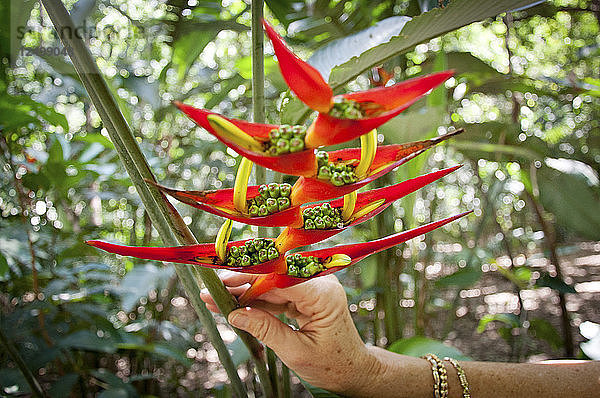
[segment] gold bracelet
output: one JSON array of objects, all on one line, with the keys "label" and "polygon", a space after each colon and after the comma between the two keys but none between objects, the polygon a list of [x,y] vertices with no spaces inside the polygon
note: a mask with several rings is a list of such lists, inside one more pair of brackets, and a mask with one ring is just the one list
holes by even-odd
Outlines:
[{"label": "gold bracelet", "polygon": [[447,372],[445,367],[442,361],[434,354],[429,353],[422,357],[430,363],[432,371],[434,382],[434,386],[433,390],[434,394],[434,398],[447,398],[449,390],[448,389],[448,381]]},{"label": "gold bracelet", "polygon": [[454,359],[449,357],[444,357],[444,360],[450,362],[455,369],[456,369],[461,386],[463,388],[463,392],[462,397],[465,398],[471,398],[470,388],[467,379],[466,374],[464,370],[460,364]]}]

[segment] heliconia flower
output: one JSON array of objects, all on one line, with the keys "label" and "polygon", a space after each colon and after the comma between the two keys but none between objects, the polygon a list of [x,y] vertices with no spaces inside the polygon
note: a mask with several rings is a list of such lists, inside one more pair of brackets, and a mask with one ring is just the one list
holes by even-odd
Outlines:
[{"label": "heliconia flower", "polygon": [[[273,288],[284,288],[305,282],[312,278],[327,275],[335,272],[354,264],[368,256],[379,252],[431,231],[468,214],[472,212],[467,212],[418,227],[411,230],[402,232],[369,242],[335,246],[330,248],[310,251],[299,252],[298,254],[303,257],[313,256],[320,260],[324,267],[324,270],[310,277],[303,277],[291,276],[286,273],[271,273],[267,275],[260,276],[244,294],[238,298],[241,305],[245,305]],[[331,267],[327,264],[333,259],[338,260],[333,256],[342,256],[348,260],[344,261],[336,261]]]},{"label": "heliconia flower", "polygon": [[[353,183],[336,186],[332,184],[327,180],[311,177],[300,177],[292,187],[291,204],[312,202],[340,197],[359,189],[378,178],[384,175],[422,153],[431,147],[464,131],[460,129],[431,139],[409,143],[379,146],[373,161],[364,177]],[[330,152],[329,157],[330,161],[336,163],[358,162],[360,158],[360,148],[349,148]]]},{"label": "heliconia flower", "polygon": [[[388,87],[379,87],[365,91],[334,96],[332,90],[317,70],[294,54],[287,46],[282,38],[267,22],[263,20],[265,30],[272,43],[283,76],[290,89],[297,95],[299,99],[312,109],[318,111],[319,115],[309,128],[306,137],[306,145],[311,148],[342,143],[358,137],[378,127],[403,111],[431,90],[445,81],[454,74],[451,70],[414,78]],[[350,108],[360,111],[351,115],[332,113],[335,104],[346,102],[356,105]]]},{"label": "heliconia flower", "polygon": [[[89,240],[85,243],[108,252],[124,256],[130,256],[142,259],[188,264],[211,268],[226,269],[233,271],[254,274],[267,274],[273,272],[281,272],[285,267],[285,262],[284,257],[277,253],[277,257],[265,262],[244,266],[231,266],[223,263],[217,254],[215,244],[211,243],[183,246],[165,247],[140,247],[120,245],[97,240]],[[230,242],[226,245],[229,251],[233,247],[240,248],[246,246],[246,242],[252,242],[253,240],[246,240]],[[267,239],[263,239],[272,242],[273,240]]]}]

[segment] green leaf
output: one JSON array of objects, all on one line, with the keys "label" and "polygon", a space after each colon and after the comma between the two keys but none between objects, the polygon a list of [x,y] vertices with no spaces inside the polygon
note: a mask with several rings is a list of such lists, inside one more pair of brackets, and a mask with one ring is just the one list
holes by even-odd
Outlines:
[{"label": "green leaf", "polygon": [[387,42],[362,53],[359,57],[355,57],[333,70],[329,78],[329,82],[333,89],[337,89],[372,67],[376,66],[391,58],[404,52],[418,44],[472,23],[515,9],[532,6],[544,2],[531,0],[500,0],[491,2],[475,0],[455,0],[443,9],[438,8],[416,17],[405,25],[401,33]]},{"label": "green leaf", "polygon": [[419,357],[429,353],[433,353],[440,357],[448,356],[458,360],[472,360],[467,356],[466,356],[456,348],[447,345],[440,341],[421,336],[413,336],[415,337],[397,340],[388,347],[388,350],[396,353],[415,357]]},{"label": "green leaf", "polygon": [[4,281],[8,278],[8,274],[10,269],[6,258],[1,252],[0,254],[0,281]]},{"label": "green leaf", "polygon": [[532,335],[549,343],[552,348],[556,350],[563,346],[563,341],[560,335],[556,329],[552,325],[548,320],[540,318],[534,318],[529,320],[530,324],[528,331]]},{"label": "green leaf", "polygon": [[216,36],[217,32],[215,31],[196,31],[184,35],[176,40],[173,46],[173,55],[172,59],[174,64],[177,65],[179,78],[183,79],[188,70],[204,49]]},{"label": "green leaf", "polygon": [[119,289],[121,293],[122,308],[128,312],[133,309],[141,298],[147,295],[150,290],[155,289],[159,290],[166,285],[169,279],[173,274],[173,267],[158,267],[153,264],[149,263],[144,265],[136,267],[125,275],[121,282]]},{"label": "green leaf", "polygon": [[334,67],[340,65],[344,64],[353,58],[359,56],[366,51],[381,44],[389,42],[392,37],[399,35],[406,23],[410,21],[411,17],[401,16],[394,16],[380,21],[374,25],[368,28],[353,34],[333,41],[316,51],[307,61],[319,71],[325,80],[329,80],[329,75]]},{"label": "green leaf", "polygon": [[477,283],[483,274],[480,267],[465,267],[450,275],[445,276],[439,279],[435,283],[436,287],[440,287],[440,288],[452,286],[463,288],[472,286]]},{"label": "green leaf", "polygon": [[146,344],[124,343],[120,343],[116,345],[118,349],[129,350],[135,350],[147,352],[154,354],[177,361],[186,366],[190,366],[194,362],[189,358],[187,358],[185,354],[166,344]]},{"label": "green leaf", "polygon": [[68,349],[77,349],[87,351],[110,353],[114,353],[118,350],[115,343],[112,339],[98,337],[97,334],[89,330],[81,330],[75,332],[60,339],[57,343],[60,347]]},{"label": "green leaf", "polygon": [[565,159],[560,161],[566,167],[561,167],[561,171],[552,168],[544,167],[538,170],[537,177],[540,201],[546,210],[552,212],[556,217],[556,222],[566,229],[584,238],[592,240],[600,240],[600,214],[597,210],[600,197],[597,186],[593,187],[590,183],[596,182],[591,180],[591,176],[585,175],[585,170],[577,167],[577,165],[590,167],[582,163]]},{"label": "green leaf", "polygon": [[561,293],[577,293],[573,286],[565,283],[564,281],[557,277],[552,277],[547,273],[543,273],[541,277],[536,280],[535,286],[540,287],[549,287]]},{"label": "green leaf", "polygon": [[79,375],[75,373],[68,373],[63,376],[56,381],[52,386],[48,392],[51,398],[61,398],[70,396],[73,387],[78,380],[79,379]]},{"label": "green leaf", "polygon": [[478,325],[477,330],[478,333],[482,333],[490,322],[498,321],[507,325],[511,328],[516,328],[520,327],[520,322],[519,318],[515,315],[511,313],[500,313],[498,314],[488,314],[482,317]]}]

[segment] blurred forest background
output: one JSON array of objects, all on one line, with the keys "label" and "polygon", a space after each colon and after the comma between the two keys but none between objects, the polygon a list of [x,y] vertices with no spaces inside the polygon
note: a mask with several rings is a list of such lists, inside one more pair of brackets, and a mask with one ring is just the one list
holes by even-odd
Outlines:
[{"label": "blurred forest background", "polygon": [[[367,89],[388,73],[394,82],[434,71],[455,69],[456,77],[379,129],[387,144],[431,138],[452,127],[467,129],[464,134],[410,162],[372,185],[392,183],[461,162],[462,169],[398,202],[379,217],[332,238],[319,246],[369,240],[470,209],[475,213],[444,228],[367,259],[337,275],[346,287],[351,311],[364,341],[412,355],[443,348],[457,358],[503,361],[528,361],[567,357],[600,359],[600,53],[600,0],[553,0],[459,28],[442,26],[437,34],[426,36],[436,23],[422,18],[451,9],[453,3],[480,8],[487,2],[458,0],[441,10],[435,0],[266,0],[265,15],[302,57],[324,70],[353,44],[342,39],[392,17],[416,17],[407,24],[424,38],[378,62],[379,68],[351,76],[332,75],[340,90]],[[21,358],[50,396],[230,396],[227,377],[171,266],[104,254],[82,243],[87,239],[101,239],[133,245],[162,245],[68,57],[63,53],[46,13],[37,1],[0,2],[2,16],[0,102],[0,326],[3,348],[0,352],[0,395],[18,396],[32,391],[15,358]],[[196,190],[232,187],[239,157],[170,105],[174,99],[241,119],[251,118],[250,4],[242,0],[71,0],[65,1],[159,181],[167,186]],[[288,94],[267,41],[265,51],[267,121],[274,123],[300,121],[305,110]],[[223,219],[179,204],[178,209],[200,242],[212,242]],[[247,350],[219,315],[217,325],[246,385],[255,384]],[[235,223],[231,240],[257,236],[257,228]],[[292,376],[293,390],[299,396],[307,393]],[[267,182],[282,178],[267,170]]]}]

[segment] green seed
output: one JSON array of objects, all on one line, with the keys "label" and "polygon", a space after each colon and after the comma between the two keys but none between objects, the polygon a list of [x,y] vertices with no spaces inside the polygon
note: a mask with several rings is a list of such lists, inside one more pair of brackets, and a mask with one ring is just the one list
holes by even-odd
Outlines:
[{"label": "green seed", "polygon": [[274,129],[269,132],[269,137],[272,144],[275,144],[277,141],[281,136],[279,130],[275,129]]},{"label": "green seed", "polygon": [[280,188],[278,183],[271,183],[266,187],[268,187],[268,191],[271,198],[278,198],[280,195]]},{"label": "green seed", "polygon": [[268,187],[266,184],[262,184],[261,186],[260,184],[258,191],[260,196],[265,199],[269,198],[269,192]]},{"label": "green seed", "polygon": [[293,137],[291,136],[293,135],[292,128],[290,125],[282,125],[279,127],[279,131],[281,138],[283,138],[287,140],[288,140]]},{"label": "green seed", "polygon": [[333,223],[332,219],[328,216],[323,216],[322,218],[325,224],[325,229],[329,229],[333,227]]},{"label": "green seed", "polygon": [[266,200],[266,207],[269,213],[271,213],[271,214],[276,212],[279,210],[277,202],[277,200],[273,198],[270,198]]},{"label": "green seed", "polygon": [[321,213],[324,215],[330,215],[332,212],[332,208],[330,204],[326,202],[327,203],[323,203],[320,207]]},{"label": "green seed", "polygon": [[287,183],[284,183],[279,186],[281,196],[285,197],[289,197],[291,195],[292,187],[291,185]]},{"label": "green seed", "polygon": [[255,252],[255,249],[253,240],[249,240],[245,242],[244,245],[246,248],[246,250],[247,254],[251,254],[251,253]]},{"label": "green seed", "polygon": [[265,249],[260,249],[258,253],[258,258],[261,263],[264,262],[268,261],[268,251]]},{"label": "green seed", "polygon": [[331,177],[331,183],[335,186],[343,186],[344,184],[343,175],[342,177],[341,173],[336,172],[335,171]]},{"label": "green seed", "polygon": [[286,139],[282,138],[278,140],[276,145],[278,153],[278,154],[282,154],[289,153],[290,146],[289,143],[290,142]]},{"label": "green seed", "polygon": [[236,246],[232,246],[229,250],[228,256],[233,257],[238,257],[239,255],[239,248]]},{"label": "green seed", "polygon": [[267,256],[269,260],[273,260],[279,257],[279,253],[275,247],[269,247],[267,251]]},{"label": "green seed", "polygon": [[311,219],[307,219],[309,220],[305,220],[305,224],[304,227],[307,231],[308,230],[316,229],[315,222]]},{"label": "green seed", "polygon": [[293,276],[298,276],[299,272],[299,270],[297,266],[293,265],[289,265],[288,268],[288,275]]},{"label": "green seed", "polygon": [[327,152],[323,151],[318,151],[316,154],[316,156],[318,163],[319,166],[326,165],[329,161],[329,156]]},{"label": "green seed", "polygon": [[290,207],[291,203],[289,198],[285,197],[281,197],[277,199],[278,209],[280,211],[284,210]]},{"label": "green seed", "polygon": [[299,125],[297,125],[292,127],[292,133],[296,136],[302,136],[302,137],[306,135],[306,127]]},{"label": "green seed", "polygon": [[304,209],[303,210],[303,216],[306,218],[311,219],[314,215],[314,208],[306,208]]},{"label": "green seed", "polygon": [[235,257],[227,257],[226,261],[226,265],[232,267],[236,265],[236,262],[237,258]]},{"label": "green seed", "polygon": [[268,215],[269,213],[268,209],[267,209],[266,205],[262,205],[259,207],[259,211],[258,215],[263,217]]},{"label": "green seed", "polygon": [[270,147],[269,146],[268,153],[271,156],[278,156],[279,154],[279,153],[278,149],[276,145],[274,145]]},{"label": "green seed", "polygon": [[316,229],[325,229],[325,223],[322,217],[316,217],[314,221]]},{"label": "green seed", "polygon": [[293,153],[302,151],[304,148],[304,142],[302,139],[294,137],[290,141],[290,152]]},{"label": "green seed", "polygon": [[241,259],[241,266],[244,267],[250,266],[252,263],[251,257],[247,255],[244,255]]},{"label": "green seed", "polygon": [[255,217],[258,216],[259,212],[259,207],[255,205],[251,205],[248,211],[251,217]]},{"label": "green seed", "polygon": [[329,167],[327,166],[322,166],[319,168],[318,177],[320,179],[325,179],[329,180],[331,177],[331,172]]},{"label": "green seed", "polygon": [[352,180],[351,174],[345,171],[341,172],[343,173],[340,173],[345,184],[350,184]]}]

